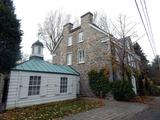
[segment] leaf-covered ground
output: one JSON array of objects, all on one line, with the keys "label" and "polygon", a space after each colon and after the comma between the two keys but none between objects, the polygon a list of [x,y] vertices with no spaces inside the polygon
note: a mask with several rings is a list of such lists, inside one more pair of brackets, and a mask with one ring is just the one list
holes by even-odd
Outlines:
[{"label": "leaf-covered ground", "polygon": [[104,102],[102,100],[84,99],[76,99],[78,100],[73,100],[57,102],[50,103],[41,105],[37,105],[29,107],[22,108],[18,108],[6,111],[6,112],[0,114],[0,120],[51,120],[59,118],[61,118],[70,114],[80,113],[78,112],[80,112],[89,110],[95,108],[100,107],[104,105]]}]

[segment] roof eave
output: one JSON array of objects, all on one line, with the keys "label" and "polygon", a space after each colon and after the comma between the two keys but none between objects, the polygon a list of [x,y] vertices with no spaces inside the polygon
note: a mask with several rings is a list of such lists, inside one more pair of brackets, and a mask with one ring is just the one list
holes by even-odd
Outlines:
[{"label": "roof eave", "polygon": [[30,72],[43,73],[56,74],[60,74],[71,75],[80,76],[80,74],[64,73],[56,72],[42,71],[37,71],[27,70],[15,69],[11,69],[11,71],[17,71]]}]

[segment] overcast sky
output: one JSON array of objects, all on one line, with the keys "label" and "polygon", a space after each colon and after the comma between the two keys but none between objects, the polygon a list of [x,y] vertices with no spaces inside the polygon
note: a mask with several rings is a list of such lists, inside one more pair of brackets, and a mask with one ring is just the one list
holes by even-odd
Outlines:
[{"label": "overcast sky", "polygon": [[[137,27],[137,32],[141,35],[145,34],[145,32],[140,19],[134,0],[78,0],[80,1],[74,0],[13,0],[16,8],[16,12],[18,19],[21,19],[21,29],[23,30],[24,34],[23,34],[21,46],[22,46],[22,52],[23,52],[30,55],[32,43],[36,41],[38,38],[37,39],[38,28],[38,24],[43,22],[47,14],[52,10],[53,12],[58,9],[60,9],[66,13],[66,14],[70,14],[73,18],[78,18],[84,14],[88,12],[102,11],[108,16],[112,18],[115,18],[121,13],[128,15],[131,19],[133,21],[139,23]],[[155,43],[156,43],[157,53],[160,54],[160,34],[159,30],[160,24],[160,16],[156,13],[160,12],[160,0],[146,0],[147,5],[153,31]],[[146,36],[141,39],[137,42],[141,45],[149,60],[152,60],[154,56],[153,55],[149,42]],[[44,52],[45,60],[50,59],[51,59],[51,57],[49,53],[46,49]]]}]

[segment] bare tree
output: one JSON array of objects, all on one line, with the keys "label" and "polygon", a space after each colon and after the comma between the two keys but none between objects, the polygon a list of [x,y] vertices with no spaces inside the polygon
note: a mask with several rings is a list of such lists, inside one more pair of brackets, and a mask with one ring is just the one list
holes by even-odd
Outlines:
[{"label": "bare tree", "polygon": [[103,14],[99,16],[98,15],[96,12],[95,15],[96,16],[94,20],[97,25],[105,31],[109,33],[111,49],[111,57],[113,73],[114,75],[114,69],[113,67],[115,63],[116,65],[116,57],[118,56],[120,67],[123,81],[125,78],[125,66],[127,63],[126,58],[127,60],[128,52],[127,44],[128,40],[128,36],[132,37],[136,37],[137,35],[135,31],[135,28],[137,24],[129,21],[129,18],[125,15],[120,14],[117,18],[117,19],[113,21],[106,16],[108,15]]},{"label": "bare tree", "polygon": [[113,30],[114,32],[114,27],[112,25],[110,21],[111,20],[107,15],[96,11],[95,13],[94,11],[94,15],[92,16],[94,16],[93,20],[96,25],[97,25],[106,32],[112,34]]},{"label": "bare tree", "polygon": [[[119,58],[120,65],[122,74],[122,79],[125,80],[125,78],[126,70],[125,65],[127,65],[127,63],[128,55],[129,53],[127,52],[133,50],[129,47],[131,46],[129,42],[129,37],[133,37],[137,36],[136,32],[135,31],[135,26],[138,24],[130,22],[128,17],[125,15],[120,14],[118,17],[118,19],[113,23],[112,21],[112,25],[114,26],[116,33],[115,31],[115,35],[118,39],[117,42],[118,40],[118,45],[119,43],[121,47],[120,49],[115,51]],[[129,62],[136,62],[134,61],[128,61]]]},{"label": "bare tree", "polygon": [[45,21],[41,24],[39,24],[39,33],[41,38],[44,42],[45,45],[50,52],[52,55],[53,53],[54,47],[55,47],[58,41],[62,35],[63,27],[64,24],[69,22],[70,20],[70,15],[66,15],[61,13],[61,12],[57,10],[58,11],[53,12],[51,11],[47,16],[45,19]]}]

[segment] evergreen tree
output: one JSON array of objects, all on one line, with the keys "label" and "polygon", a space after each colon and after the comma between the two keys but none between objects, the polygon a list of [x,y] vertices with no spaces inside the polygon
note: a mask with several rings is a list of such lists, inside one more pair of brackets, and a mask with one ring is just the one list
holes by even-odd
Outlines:
[{"label": "evergreen tree", "polygon": [[159,66],[160,66],[159,64],[160,60],[160,56],[157,55],[153,60],[149,70],[149,76],[156,84],[160,84],[160,70]]},{"label": "evergreen tree", "polygon": [[149,61],[147,59],[144,52],[143,51],[140,45],[136,42],[133,46],[135,53],[135,54],[139,56],[141,61],[140,64],[140,69],[143,74],[147,74],[148,69],[148,65]]},{"label": "evergreen tree", "polygon": [[158,54],[153,60],[152,64],[152,68],[155,72],[158,71],[156,72],[160,71],[159,65],[160,57]]},{"label": "evergreen tree", "polygon": [[16,61],[20,59],[20,47],[22,32],[20,29],[20,22],[16,17],[15,13],[14,12],[14,8],[12,0],[0,0],[0,73],[9,73],[10,69],[15,66]]}]

